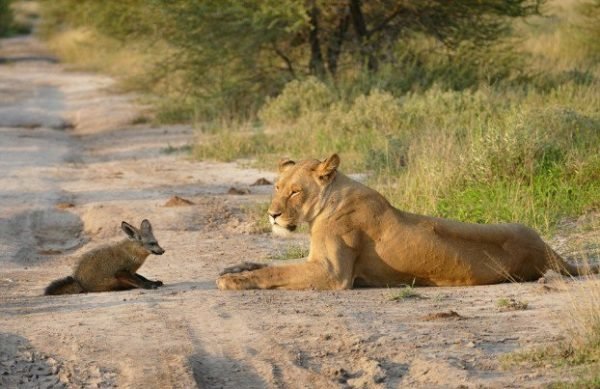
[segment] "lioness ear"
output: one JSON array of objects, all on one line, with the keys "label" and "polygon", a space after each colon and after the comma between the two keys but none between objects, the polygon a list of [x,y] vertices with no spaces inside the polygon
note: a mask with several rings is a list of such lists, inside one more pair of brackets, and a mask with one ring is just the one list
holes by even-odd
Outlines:
[{"label": "lioness ear", "polygon": [[281,158],[278,165],[278,169],[280,173],[285,171],[286,170],[290,167],[296,164],[295,163],[294,161],[287,158]]},{"label": "lioness ear", "polygon": [[328,158],[324,161],[319,164],[316,170],[320,180],[325,182],[330,180],[334,177],[338,167],[340,163],[340,159],[337,154],[333,154]]}]

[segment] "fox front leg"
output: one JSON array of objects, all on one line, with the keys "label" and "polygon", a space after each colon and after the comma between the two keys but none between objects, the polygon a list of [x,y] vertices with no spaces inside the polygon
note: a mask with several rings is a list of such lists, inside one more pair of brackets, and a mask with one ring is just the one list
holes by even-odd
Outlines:
[{"label": "fox front leg", "polygon": [[163,282],[159,280],[152,281],[137,273],[135,273],[135,277],[136,276],[144,282],[147,282],[152,283],[158,287],[163,286]]},{"label": "fox front leg", "polygon": [[118,281],[127,286],[129,286],[146,289],[155,289],[158,287],[153,282],[147,281],[143,281],[134,274],[126,271],[121,271],[117,273],[116,272],[115,276]]}]

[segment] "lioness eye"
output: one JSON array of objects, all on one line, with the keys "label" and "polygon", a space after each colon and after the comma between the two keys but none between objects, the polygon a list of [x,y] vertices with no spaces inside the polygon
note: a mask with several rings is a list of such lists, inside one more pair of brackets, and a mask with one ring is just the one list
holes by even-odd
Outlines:
[{"label": "lioness eye", "polygon": [[296,195],[300,193],[300,191],[292,191],[290,197],[294,197]]},{"label": "lioness eye", "polygon": [[277,186],[274,187],[274,188],[276,192],[279,191],[279,187]]}]

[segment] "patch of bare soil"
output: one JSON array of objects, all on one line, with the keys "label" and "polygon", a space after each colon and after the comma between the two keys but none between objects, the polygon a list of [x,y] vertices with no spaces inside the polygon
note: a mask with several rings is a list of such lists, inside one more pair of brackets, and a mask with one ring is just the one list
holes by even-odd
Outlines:
[{"label": "patch of bare soil", "polygon": [[[255,232],[246,208],[268,200],[271,188],[258,184],[242,196],[227,195],[229,188],[246,188],[262,179],[273,182],[275,173],[241,168],[234,164],[192,161],[168,151],[193,141],[192,129],[184,126],[155,127],[135,123],[140,114],[132,96],[110,94],[111,78],[65,71],[59,63],[23,60],[0,63],[0,195],[0,383],[4,387],[161,387],[287,388],[502,387],[537,387],[567,376],[569,371],[527,367],[502,370],[498,358],[505,353],[561,340],[565,334],[556,313],[570,304],[569,291],[575,280],[558,289],[553,283],[508,284],[465,288],[417,288],[420,299],[391,300],[401,289],[365,289],[329,292],[244,291],[223,293],[215,288],[215,280],[222,269],[245,261],[262,263],[291,245],[307,247],[307,236],[296,235],[286,240]],[[160,289],[45,297],[42,290],[53,280],[70,274],[81,252],[124,238],[119,225],[124,220],[136,225],[148,217],[165,255],[149,257],[139,273],[151,279],[161,279],[165,285]],[[30,37],[1,41],[0,58],[44,56],[43,47]],[[499,299],[527,301],[527,310],[498,311]],[[6,113],[18,113],[18,119],[4,119]]]}]

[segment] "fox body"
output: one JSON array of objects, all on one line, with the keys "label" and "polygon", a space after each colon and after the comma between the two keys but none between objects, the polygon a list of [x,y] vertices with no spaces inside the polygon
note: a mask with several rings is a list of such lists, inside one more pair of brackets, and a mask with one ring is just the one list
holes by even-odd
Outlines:
[{"label": "fox body", "polygon": [[113,245],[101,247],[83,254],[72,276],[53,281],[45,290],[45,295],[52,295],[123,290],[135,288],[153,289],[163,285],[162,281],[151,281],[136,273],[150,254],[162,255],[165,251],[161,248],[153,234],[151,223],[147,220],[143,220],[139,229],[123,221],[121,227],[129,238]]}]

